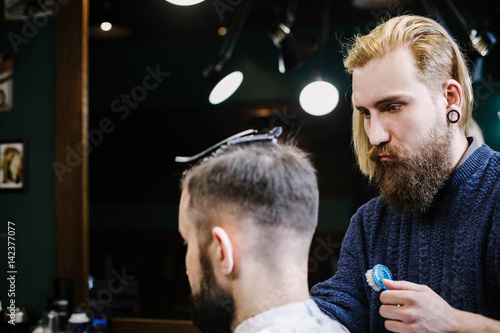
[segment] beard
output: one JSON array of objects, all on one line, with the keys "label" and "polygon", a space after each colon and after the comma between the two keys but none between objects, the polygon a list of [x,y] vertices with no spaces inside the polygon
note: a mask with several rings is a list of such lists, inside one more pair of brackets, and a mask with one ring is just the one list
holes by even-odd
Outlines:
[{"label": "beard", "polygon": [[[446,128],[444,134],[435,122],[430,134],[417,142],[414,147],[394,146],[387,144],[372,147],[368,156],[376,164],[375,171],[375,179],[381,194],[392,209],[399,212],[414,212],[425,213],[432,204],[434,198],[452,171],[452,153],[450,145],[452,138],[452,129]],[[381,162],[379,158],[379,154],[397,157],[395,161]]]},{"label": "beard", "polygon": [[233,299],[229,293],[221,288],[216,282],[211,263],[205,251],[201,251],[200,261],[203,273],[201,286],[198,292],[192,294],[191,299],[192,319],[195,327],[203,333],[230,333],[232,324],[234,317],[234,303]]}]

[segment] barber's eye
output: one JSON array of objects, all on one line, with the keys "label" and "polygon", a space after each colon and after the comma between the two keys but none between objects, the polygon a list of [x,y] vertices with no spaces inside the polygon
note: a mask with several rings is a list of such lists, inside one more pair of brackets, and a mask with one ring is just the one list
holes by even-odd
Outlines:
[{"label": "barber's eye", "polygon": [[366,118],[369,118],[371,115],[369,111],[360,111],[360,115]]}]

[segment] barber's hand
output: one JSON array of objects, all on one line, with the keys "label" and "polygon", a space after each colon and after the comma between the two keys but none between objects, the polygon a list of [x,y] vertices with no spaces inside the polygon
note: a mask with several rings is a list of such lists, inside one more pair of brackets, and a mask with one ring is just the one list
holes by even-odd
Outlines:
[{"label": "barber's hand", "polygon": [[444,332],[453,331],[458,322],[461,311],[453,308],[443,299],[431,289],[426,286],[404,281],[393,281],[385,279],[382,281],[386,287],[390,289],[381,293],[380,298],[382,305],[379,311],[381,316],[387,319],[385,323],[386,329],[393,332]]}]

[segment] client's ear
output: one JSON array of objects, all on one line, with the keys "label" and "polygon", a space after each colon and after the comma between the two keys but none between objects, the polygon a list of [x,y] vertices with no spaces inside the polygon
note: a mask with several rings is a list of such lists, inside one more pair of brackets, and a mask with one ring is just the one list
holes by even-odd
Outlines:
[{"label": "client's ear", "polygon": [[222,268],[222,274],[227,275],[232,274],[234,267],[234,253],[232,244],[230,239],[227,233],[223,228],[217,226],[212,229],[212,234],[215,240],[216,248],[216,261],[218,265]]}]

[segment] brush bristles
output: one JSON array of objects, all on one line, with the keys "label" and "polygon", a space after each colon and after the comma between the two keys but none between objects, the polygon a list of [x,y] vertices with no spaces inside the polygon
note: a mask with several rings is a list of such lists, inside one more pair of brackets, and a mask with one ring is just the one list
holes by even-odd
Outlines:
[{"label": "brush bristles", "polygon": [[382,288],[376,284],[373,278],[372,268],[365,273],[365,274],[367,282],[375,291],[380,291]]}]

